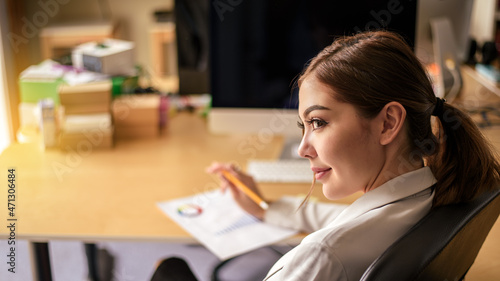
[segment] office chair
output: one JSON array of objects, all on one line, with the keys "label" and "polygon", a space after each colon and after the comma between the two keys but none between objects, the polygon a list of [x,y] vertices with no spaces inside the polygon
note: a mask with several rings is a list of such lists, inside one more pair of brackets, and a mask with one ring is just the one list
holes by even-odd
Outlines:
[{"label": "office chair", "polygon": [[407,281],[411,280],[434,281],[450,281],[463,280],[467,272],[473,263],[486,237],[499,215],[500,211],[500,189],[484,194],[470,202],[437,207],[431,210],[429,214],[413,227],[372,263],[361,278],[362,281],[381,281],[392,280]]}]

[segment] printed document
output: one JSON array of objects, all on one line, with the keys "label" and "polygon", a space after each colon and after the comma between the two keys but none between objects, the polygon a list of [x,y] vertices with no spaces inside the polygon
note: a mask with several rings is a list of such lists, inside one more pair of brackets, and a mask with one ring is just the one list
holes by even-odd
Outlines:
[{"label": "printed document", "polygon": [[258,248],[278,242],[297,233],[296,231],[264,223],[241,209],[233,199],[229,191],[224,193],[218,190],[215,190],[188,197],[158,203],[159,208],[168,216],[182,227],[219,258],[223,260],[254,250]]}]

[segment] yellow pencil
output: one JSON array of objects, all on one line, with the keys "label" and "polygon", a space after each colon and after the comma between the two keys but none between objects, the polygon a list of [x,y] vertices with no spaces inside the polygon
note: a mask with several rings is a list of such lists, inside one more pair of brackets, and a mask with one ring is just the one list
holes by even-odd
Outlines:
[{"label": "yellow pencil", "polygon": [[222,170],[222,173],[226,179],[232,183],[249,197],[262,208],[265,210],[267,210],[269,206],[266,202],[262,199],[249,188],[245,185],[237,178],[232,174],[226,170]]}]

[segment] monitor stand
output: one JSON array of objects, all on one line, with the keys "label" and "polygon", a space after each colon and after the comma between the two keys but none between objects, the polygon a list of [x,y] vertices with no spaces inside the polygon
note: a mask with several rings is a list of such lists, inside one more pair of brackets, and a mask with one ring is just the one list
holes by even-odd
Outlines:
[{"label": "monitor stand", "polygon": [[298,151],[299,146],[301,142],[301,138],[288,136],[285,139],[282,151],[281,150],[280,160],[303,160],[307,161],[306,159],[299,156]]},{"label": "monitor stand", "polygon": [[301,141],[301,131],[297,126],[298,117],[296,109],[258,109],[236,108],[212,108],[208,116],[208,128],[210,133],[218,135],[219,134],[225,135],[230,134],[272,134],[279,135],[284,137],[284,144],[281,153],[280,160],[303,159],[298,154],[297,150]]},{"label": "monitor stand", "polygon": [[459,94],[463,84],[460,68],[461,61],[458,58],[457,50],[455,44],[455,38],[453,33],[452,24],[448,18],[443,17],[433,18],[430,21],[433,38],[434,51],[435,61],[439,67],[439,74],[435,86],[436,92],[436,96],[442,98],[446,98],[449,103]]}]

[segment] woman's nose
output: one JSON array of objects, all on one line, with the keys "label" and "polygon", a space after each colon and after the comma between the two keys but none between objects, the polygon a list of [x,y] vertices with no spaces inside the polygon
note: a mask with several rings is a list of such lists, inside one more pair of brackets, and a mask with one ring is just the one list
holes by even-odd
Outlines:
[{"label": "woman's nose", "polygon": [[309,138],[307,134],[306,134],[304,135],[303,135],[302,139],[298,148],[298,154],[300,157],[307,158],[314,158],[316,155],[315,151],[309,140]]}]

